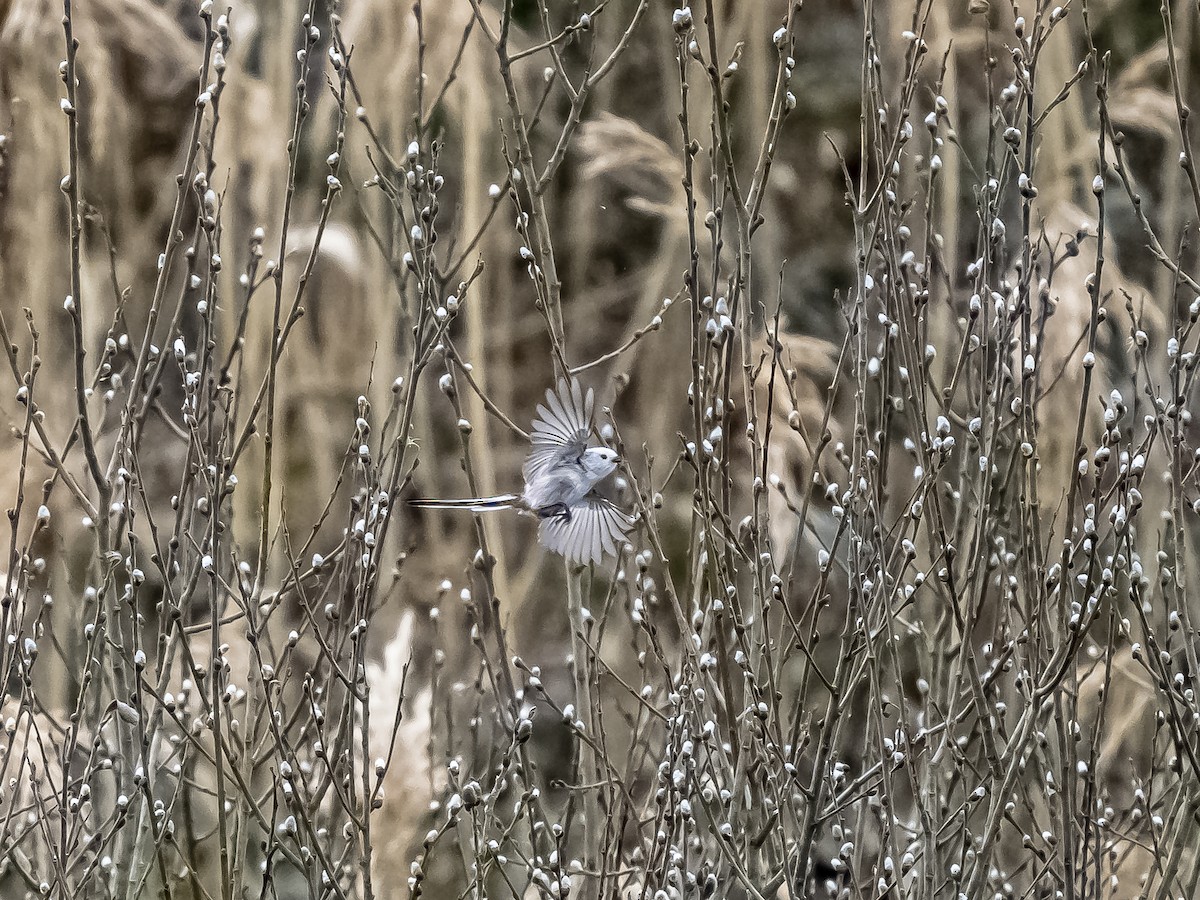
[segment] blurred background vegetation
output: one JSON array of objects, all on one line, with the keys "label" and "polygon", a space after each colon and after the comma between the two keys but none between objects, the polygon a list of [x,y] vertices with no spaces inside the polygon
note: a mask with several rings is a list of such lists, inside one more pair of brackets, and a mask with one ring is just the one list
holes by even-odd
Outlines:
[{"label": "blurred background vegetation", "polygon": [[[900,447],[923,429],[888,419],[867,378],[886,331],[866,277],[901,272],[902,245],[925,246],[923,335],[939,352],[922,387],[964,436],[974,400],[948,396],[977,279],[968,264],[987,258],[995,286],[1028,263],[1053,282],[1037,295],[1041,507],[1021,488],[1001,491],[989,511],[1021,559],[1039,540],[1053,558],[1081,512],[1064,504],[1076,472],[1075,424],[1083,397],[1092,449],[1104,430],[1098,398],[1120,389],[1140,417],[1167,373],[1140,354],[1139,333],[1159,351],[1188,317],[1195,257],[1193,185],[1178,156],[1197,82],[1196,4],[1111,0],[1062,6],[990,2],[716,0],[689,9],[704,55],[711,31],[724,107],[699,66],[681,94],[679,10],[661,0],[512,0],[262,2],[198,16],[194,3],[87,0],[70,11],[78,52],[81,345],[98,376],[86,405],[103,453],[120,452],[122,414],[145,337],[165,354],[175,341],[238,358],[220,401],[240,425],[259,384],[273,384],[269,442],[249,440],[222,521],[255,597],[279,589],[278,640],[294,628],[331,685],[316,615],[328,600],[352,623],[362,614],[373,693],[406,710],[399,741],[383,733],[356,765],[390,761],[375,862],[377,896],[478,891],[469,828],[447,838],[458,850],[432,854],[427,836],[469,779],[493,775],[525,701],[543,709],[523,783],[541,785],[566,824],[583,818],[565,784],[580,775],[579,745],[561,706],[575,701],[567,599],[578,578],[538,547],[534,522],[409,512],[397,500],[513,490],[527,445],[520,434],[565,355],[611,413],[629,465],[625,502],[659,510],[621,563],[586,582],[587,605],[611,631],[593,666],[596,723],[608,722],[631,793],[650,799],[667,725],[642,723],[642,683],[658,702],[693,676],[680,623],[644,578],[678,582],[685,602],[709,610],[699,482],[672,473],[698,438],[689,401],[702,297],[743,296],[738,342],[721,369],[760,387],[777,363],[789,388],[741,391],[723,436],[735,466],[722,526],[732,547],[744,516],[765,534],[791,592],[783,604],[817,636],[769,693],[785,730],[798,731],[829,696],[808,665],[833,667],[861,651],[853,575],[818,561],[846,527],[836,487],[867,430],[899,460],[882,505],[854,525],[899,547],[899,522],[922,479]],[[2,496],[18,499],[10,558],[11,634],[50,634],[59,652],[27,678],[10,650],[6,716],[43,715],[53,735],[82,689],[80,597],[104,567],[76,499],[31,447],[30,403],[17,389],[32,370],[50,444],[70,447],[78,427],[70,314],[69,138],[62,106],[63,6],[43,0],[0,0],[0,290],[15,381],[0,393]],[[977,887],[1012,896],[1197,896],[1194,855],[1123,819],[1133,850],[1100,853],[1078,883],[1062,843],[1069,814],[1040,802],[1046,768],[1035,759],[1021,780],[1034,838],[1016,826]],[[1164,680],[1132,661],[1129,635],[1110,623],[1083,666],[1061,685],[1105,760],[1091,789],[1120,805],[1171,769],[1195,737],[1164,738]],[[889,896],[888,837],[812,814],[809,853],[793,879],[793,835],[738,868],[710,822],[701,855],[721,894]],[[403,479],[365,594],[331,592],[311,554],[336,558],[368,496],[350,473],[365,433],[356,419],[409,423],[393,450]],[[179,367],[168,366],[150,400],[137,458],[142,554],[201,465],[177,418],[186,390]],[[920,607],[897,652],[896,686],[910,699],[928,696],[931,666],[951,698],[961,687],[937,658],[1029,638],[995,597],[974,607],[973,626],[945,645],[944,607]],[[1036,62],[1036,200],[1022,196],[1009,169],[989,208],[987,179],[1002,170],[1020,18],[1045,38]],[[713,887],[661,883],[648,822],[613,822],[603,844],[571,851],[612,864],[602,895],[711,897]],[[203,814],[186,877],[150,879],[165,896],[259,895],[259,881],[222,875]],[[178,175],[191,158],[215,194],[221,263],[160,262],[165,246],[182,253],[205,214],[203,192],[182,192],[182,243],[172,233]],[[1106,173],[1105,317],[1091,323],[1101,117],[1098,60],[1124,169]],[[421,207],[402,183],[417,161],[444,180],[436,194],[437,265],[428,280],[408,264]],[[889,184],[891,261],[858,208],[882,177],[879,152],[906,121],[917,134]],[[739,269],[722,139],[745,190],[767,157],[750,266]],[[425,311],[462,295],[430,372],[411,385]],[[1199,834],[1196,776],[1172,780],[1163,800],[1180,847]],[[1159,446],[1147,509],[1168,509],[1195,476]],[[269,888],[278,896],[362,895],[362,875],[340,873],[337,892],[298,869]],[[830,740],[864,780],[882,734],[845,725]],[[739,440],[750,418],[777,428],[766,450],[767,510],[757,510],[756,462]],[[262,667],[236,625],[214,638],[249,692]],[[971,845],[967,777],[933,818],[962,822],[933,843]],[[503,698],[512,655],[536,666],[557,710],[530,686]],[[155,620],[172,577],[146,564],[139,613]],[[993,751],[977,725],[965,725],[956,763],[964,773]],[[966,887],[939,870],[904,884],[910,896],[949,896]],[[491,890],[549,892],[514,853],[518,884],[494,863]],[[208,641],[209,595],[181,592],[192,639]],[[50,891],[112,892],[112,880],[58,873]],[[274,369],[271,348],[281,320],[272,293],[300,311]],[[874,682],[835,707],[862,716],[887,690]],[[935,192],[923,120],[933,109],[941,142]],[[281,588],[303,568],[323,585],[317,601]],[[227,46],[205,71],[219,93],[197,77],[218,20]],[[4,890],[38,893],[34,852]],[[933,531],[912,535],[931,573],[944,550]],[[1047,576],[1044,560],[1017,565],[1026,599]],[[220,315],[199,312],[190,278],[200,271]],[[1194,631],[1169,654],[1192,679]],[[632,593],[652,604],[653,639],[638,625]],[[1081,364],[1090,332],[1101,360],[1094,383]],[[221,818],[199,774],[191,803]],[[762,601],[752,565],[730,584]],[[703,221],[716,209],[730,229],[710,242]],[[130,571],[140,559],[132,535],[116,567]],[[680,113],[699,145],[688,170]],[[1146,528],[1147,557],[1172,541]],[[646,675],[647,646],[668,671]],[[6,766],[24,753],[10,728]],[[508,29],[508,60],[488,38]],[[763,802],[742,767],[737,788]],[[777,820],[750,812],[744,833]],[[88,483],[80,451],[65,466]],[[729,722],[750,719],[726,696]],[[495,568],[472,563],[482,542]],[[456,375],[450,404],[440,374]],[[98,747],[106,718],[89,723]]]}]

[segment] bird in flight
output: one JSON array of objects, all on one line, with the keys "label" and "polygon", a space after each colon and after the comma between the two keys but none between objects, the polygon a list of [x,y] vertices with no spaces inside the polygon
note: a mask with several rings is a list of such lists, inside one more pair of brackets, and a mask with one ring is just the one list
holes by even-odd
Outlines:
[{"label": "bird in flight", "polygon": [[521,494],[505,494],[492,497],[444,500],[432,499],[412,499],[410,505],[424,508],[469,510],[476,512],[513,509],[539,518],[539,540],[544,546],[574,563],[584,565],[600,562],[606,554],[615,557],[633,521],[595,488],[619,466],[619,455],[609,447],[589,447],[595,399],[591,387],[585,393],[577,379],[559,379],[556,390],[547,390],[545,404],[538,404],[530,435],[532,447],[523,465],[524,489]]}]

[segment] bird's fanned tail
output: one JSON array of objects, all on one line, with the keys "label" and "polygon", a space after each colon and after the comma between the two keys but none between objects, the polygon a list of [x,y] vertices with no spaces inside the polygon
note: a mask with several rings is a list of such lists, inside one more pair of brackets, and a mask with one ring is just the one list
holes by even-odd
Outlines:
[{"label": "bird's fanned tail", "polygon": [[512,509],[520,498],[518,494],[503,494],[490,497],[482,498],[436,499],[415,498],[407,501],[409,505],[420,508],[464,510],[478,512]]}]

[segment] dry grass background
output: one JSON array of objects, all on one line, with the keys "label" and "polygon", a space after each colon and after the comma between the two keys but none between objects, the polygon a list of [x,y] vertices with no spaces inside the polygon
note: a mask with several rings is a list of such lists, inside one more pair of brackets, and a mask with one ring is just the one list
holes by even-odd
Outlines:
[{"label": "dry grass background", "polygon": [[[712,1],[683,10],[657,0],[267,3],[235,8],[114,0],[67,5],[78,53],[66,54],[60,4],[0,0],[0,304],[10,379],[0,393],[2,492],[10,506],[0,746],[0,893],[6,896],[459,897],[1200,897],[1195,462],[1196,187],[1186,106],[1196,101],[1196,7],[1185,2],[999,3]],[[568,571],[537,547],[533,523],[410,512],[403,497],[500,493],[514,486],[532,407],[565,364],[597,389],[605,434],[628,460],[618,490],[640,524],[622,559],[589,573]],[[68,54],[78,73],[71,110],[57,64]],[[79,203],[80,254],[71,255],[70,203]]]}]

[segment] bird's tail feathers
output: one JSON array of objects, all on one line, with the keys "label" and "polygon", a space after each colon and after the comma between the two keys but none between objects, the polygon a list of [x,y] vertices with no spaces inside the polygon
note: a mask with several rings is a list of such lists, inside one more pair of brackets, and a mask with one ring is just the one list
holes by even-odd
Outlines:
[{"label": "bird's tail feathers", "polygon": [[408,500],[409,505],[420,508],[465,510],[475,512],[481,512],[510,509],[514,507],[520,498],[518,494],[504,494],[483,498],[441,499],[428,499],[418,498]]}]

